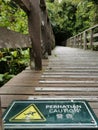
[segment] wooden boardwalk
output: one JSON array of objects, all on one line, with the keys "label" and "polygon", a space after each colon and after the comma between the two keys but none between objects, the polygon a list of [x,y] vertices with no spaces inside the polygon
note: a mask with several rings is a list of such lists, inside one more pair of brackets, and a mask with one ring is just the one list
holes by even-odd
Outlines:
[{"label": "wooden boardwalk", "polygon": [[87,100],[91,106],[98,118],[98,52],[82,50],[82,49],[73,48],[65,47],[56,47],[53,51],[51,56],[50,56],[48,60],[43,60],[43,70],[41,71],[33,71],[28,68],[16,76],[12,79],[6,84],[2,87],[0,88],[1,102],[2,111],[4,112],[4,111],[13,100],[23,100],[34,99],[38,98],[39,99],[43,98],[72,99]]}]

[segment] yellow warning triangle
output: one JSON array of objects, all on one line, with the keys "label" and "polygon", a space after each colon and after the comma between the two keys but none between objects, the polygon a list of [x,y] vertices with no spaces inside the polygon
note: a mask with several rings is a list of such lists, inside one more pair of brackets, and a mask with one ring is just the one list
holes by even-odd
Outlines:
[{"label": "yellow warning triangle", "polygon": [[24,109],[14,116],[8,121],[13,122],[35,122],[42,121],[46,121],[45,117],[43,115],[36,106],[35,104],[32,104],[30,105]]}]

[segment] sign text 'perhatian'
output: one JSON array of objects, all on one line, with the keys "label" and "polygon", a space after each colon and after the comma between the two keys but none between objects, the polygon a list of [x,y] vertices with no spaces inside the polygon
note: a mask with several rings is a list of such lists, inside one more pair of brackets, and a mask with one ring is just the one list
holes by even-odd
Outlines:
[{"label": "sign text 'perhatian'", "polygon": [[70,114],[80,113],[81,111],[81,107],[82,109],[81,105],[77,105],[73,104],[74,105],[46,105],[46,109],[47,109],[49,113],[72,113]]}]

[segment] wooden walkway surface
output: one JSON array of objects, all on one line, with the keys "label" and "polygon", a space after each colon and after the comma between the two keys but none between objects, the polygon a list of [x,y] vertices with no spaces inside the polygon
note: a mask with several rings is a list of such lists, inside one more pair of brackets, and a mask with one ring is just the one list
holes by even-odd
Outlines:
[{"label": "wooden walkway surface", "polygon": [[33,71],[28,68],[16,76],[12,79],[6,84],[2,87],[0,88],[1,102],[2,109],[3,113],[4,111],[13,100],[18,100],[33,99],[40,98],[38,99],[45,98],[51,98],[68,99],[87,100],[91,106],[98,118],[98,52],[91,51],[87,51],[80,49],[65,47],[56,47],[53,51],[51,56],[50,56],[48,60],[43,60],[43,70],[41,71]]}]

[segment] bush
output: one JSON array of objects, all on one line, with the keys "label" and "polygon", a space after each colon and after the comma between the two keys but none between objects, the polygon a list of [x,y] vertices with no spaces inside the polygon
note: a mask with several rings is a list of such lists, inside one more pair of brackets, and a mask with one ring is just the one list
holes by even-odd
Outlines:
[{"label": "bush", "polygon": [[0,51],[0,86],[1,86],[7,82],[9,80],[15,75],[16,75],[26,68],[29,64],[28,64],[29,62],[29,58],[30,60],[29,55],[29,49],[22,49],[24,50],[20,49],[14,49],[16,50],[8,49],[2,49],[4,50]]}]

